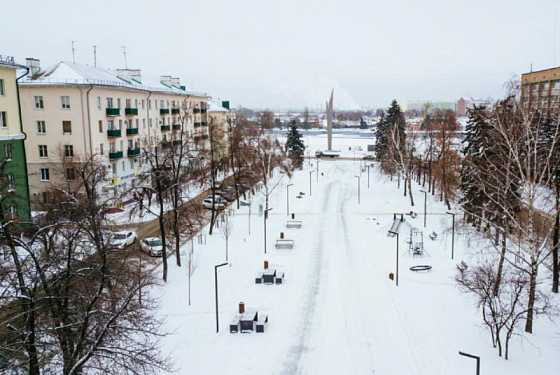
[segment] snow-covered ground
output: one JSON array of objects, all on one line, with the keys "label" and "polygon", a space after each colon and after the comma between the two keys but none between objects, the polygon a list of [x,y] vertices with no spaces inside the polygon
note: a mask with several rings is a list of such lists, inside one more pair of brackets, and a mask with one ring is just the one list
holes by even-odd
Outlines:
[{"label": "snow-covered ground", "polygon": [[[192,281],[192,305],[188,306],[186,270],[175,266],[172,257],[168,284],[151,292],[160,297],[161,314],[166,317],[166,329],[173,333],[163,340],[163,351],[172,354],[179,374],[447,374],[458,375],[475,373],[475,361],[458,355],[459,350],[481,356],[481,373],[486,374],[558,374],[560,345],[559,328],[545,319],[537,319],[534,333],[525,339],[513,338],[509,362],[499,358],[481,322],[479,313],[471,300],[457,289],[453,279],[458,261],[470,259],[474,249],[458,235],[455,239],[455,259],[451,261],[451,218],[445,206],[428,195],[427,229],[423,227],[424,196],[417,185],[413,187],[416,204],[413,208],[393,181],[371,169],[369,189],[367,172],[360,172],[358,160],[321,160],[319,177],[307,163],[303,171],[297,171],[291,181],[283,180],[271,196],[271,210],[267,226],[267,255],[263,245],[263,217],[258,217],[259,193],[253,199],[251,217],[247,207],[241,207],[231,219],[234,233],[229,240],[229,265],[218,269],[220,333],[216,333],[214,282],[214,266],[225,261],[225,242],[218,228],[213,236],[208,236],[206,245],[194,244],[198,265]],[[247,309],[256,309],[270,317],[264,334],[230,334],[228,325],[237,312],[239,302],[244,302]],[[408,215],[399,236],[399,287],[387,275],[395,271],[397,239],[386,237],[395,213],[412,211],[419,213],[414,220]],[[263,260],[269,260],[270,267],[285,272],[284,285],[255,285],[256,273],[263,271]],[[412,226],[424,232],[424,246],[429,255],[413,258],[406,242]],[[289,190],[289,208],[303,224],[303,229],[286,229],[286,186],[293,183]],[[334,148],[343,150],[359,144],[366,152],[369,139],[335,138]],[[281,232],[296,242],[294,250],[277,250],[273,247]],[[326,138],[319,136],[308,139],[312,150],[326,147]],[[428,263],[434,267],[430,273],[413,273],[408,267]],[[429,240],[427,233],[438,232],[437,241]],[[358,180],[354,175],[360,175],[360,204],[358,204]],[[295,199],[299,192],[305,192],[303,199]]]}]

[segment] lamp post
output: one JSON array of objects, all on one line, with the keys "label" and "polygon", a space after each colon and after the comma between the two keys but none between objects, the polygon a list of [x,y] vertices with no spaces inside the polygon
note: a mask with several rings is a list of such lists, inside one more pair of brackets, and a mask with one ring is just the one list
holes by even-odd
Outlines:
[{"label": "lamp post", "polygon": [[264,210],[264,252],[266,255],[266,246],[267,244],[266,239],[267,231],[267,227],[266,225],[268,216],[268,212],[272,210],[272,208],[270,208]]},{"label": "lamp post", "polygon": [[353,155],[354,153],[353,160],[354,165],[356,160],[355,157],[355,151],[353,148]]},{"label": "lamp post", "polygon": [[424,228],[426,228],[426,224],[427,208],[427,194],[428,192],[424,190],[420,190],[420,192],[424,193],[425,197],[424,206]]},{"label": "lamp post", "polygon": [[289,187],[293,185],[294,184],[289,184],[285,187],[287,187],[287,216],[289,216]]},{"label": "lamp post", "polygon": [[459,351],[459,354],[463,356],[475,359],[477,363],[476,364],[476,375],[480,375],[480,357]]},{"label": "lamp post", "polygon": [[215,265],[215,291],[216,311],[216,333],[220,332],[219,331],[219,327],[218,308],[218,288],[217,269],[220,267],[227,265],[229,263],[226,263],[228,262],[217,265]]},{"label": "lamp post", "polygon": [[316,182],[318,182],[318,180],[319,166],[320,160],[317,160],[317,164],[316,175]]},{"label": "lamp post", "polygon": [[360,176],[355,175],[354,178],[355,176],[358,180],[357,179],[358,183],[358,204],[360,204]]},{"label": "lamp post", "polygon": [[389,231],[389,233],[396,235],[397,239],[396,258],[396,286],[398,286],[398,282],[399,276],[398,278],[399,272],[399,232]]},{"label": "lamp post", "polygon": [[455,213],[447,212],[445,213],[451,215],[452,215],[452,254],[451,256],[453,261],[454,257],[454,244],[455,226]]},{"label": "lamp post", "polygon": [[311,170],[309,173],[309,184],[310,197],[312,194],[312,173],[316,171],[315,170]]},{"label": "lamp post", "polygon": [[368,175],[368,190],[370,187],[370,165],[367,165]]}]

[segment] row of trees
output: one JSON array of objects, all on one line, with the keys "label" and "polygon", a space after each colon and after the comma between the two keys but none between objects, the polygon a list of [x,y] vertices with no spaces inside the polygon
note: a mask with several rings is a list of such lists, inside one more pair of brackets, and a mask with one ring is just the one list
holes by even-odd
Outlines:
[{"label": "row of trees", "polygon": [[[171,361],[159,351],[159,340],[167,334],[162,329],[162,322],[156,316],[157,303],[146,290],[158,284],[152,267],[143,266],[139,254],[131,251],[121,252],[113,245],[107,213],[115,201],[132,200],[132,214],[152,214],[155,218],[163,244],[163,282],[168,280],[168,255],[175,254],[177,267],[186,266],[189,282],[197,262],[191,248],[186,253],[186,262],[181,259],[181,250],[205,222],[195,192],[201,188],[217,193],[217,178],[230,176],[238,199],[258,180],[263,181],[266,198],[277,184],[269,179],[278,166],[287,174],[291,173],[292,161],[286,158],[283,147],[258,123],[250,123],[243,117],[219,119],[210,116],[206,133],[184,131],[192,108],[184,104],[180,118],[182,130],[160,140],[155,136],[140,140],[140,158],[144,171],[139,182],[117,196],[110,196],[104,191],[109,177],[105,159],[98,155],[75,155],[72,159],[62,158],[53,164],[64,171],[73,170],[72,179],[61,179],[52,189],[50,201],[42,207],[43,214],[32,225],[19,223],[11,213],[4,194],[0,194],[0,241],[3,256],[0,262],[0,369],[15,373],[48,373],[77,374],[88,372],[115,374],[138,374],[172,370]],[[9,181],[2,169],[6,162],[0,163],[0,191],[6,191]],[[217,210],[210,210],[210,234],[217,220]]]}]

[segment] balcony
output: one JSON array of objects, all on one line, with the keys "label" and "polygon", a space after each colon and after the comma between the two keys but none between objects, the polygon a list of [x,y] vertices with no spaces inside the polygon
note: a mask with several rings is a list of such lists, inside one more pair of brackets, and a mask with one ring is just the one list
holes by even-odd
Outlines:
[{"label": "balcony", "polygon": [[118,159],[123,157],[123,153],[122,151],[119,151],[115,152],[109,152],[109,159],[111,160]]},{"label": "balcony", "polygon": [[195,128],[201,127],[201,123],[199,122],[195,122],[194,125]]},{"label": "balcony", "polygon": [[179,114],[180,112],[180,108],[172,108],[171,111],[172,114]]},{"label": "balcony", "polygon": [[161,125],[161,131],[169,131],[171,130],[171,126],[169,125]]},{"label": "balcony", "polygon": [[172,143],[168,141],[162,141],[161,146],[164,149],[168,149],[172,148]]},{"label": "balcony", "polygon": [[194,136],[194,141],[197,142],[201,140],[201,137],[199,136]]},{"label": "balcony", "polygon": [[204,126],[208,126],[208,122],[201,122],[201,125]]},{"label": "balcony", "polygon": [[138,115],[138,108],[125,108],[125,115]]},{"label": "balcony", "polygon": [[203,134],[202,137],[202,139],[208,139],[208,135],[207,134]]},{"label": "balcony", "polygon": [[128,136],[137,135],[138,135],[138,128],[128,128],[126,129],[126,133]]},{"label": "balcony", "polygon": [[169,114],[169,109],[167,108],[161,108],[160,111],[160,115],[165,115]]},{"label": "balcony", "polygon": [[180,146],[182,143],[182,141],[180,140],[174,140],[173,142],[173,146]]},{"label": "balcony", "polygon": [[173,130],[181,130],[181,125],[179,124],[173,124],[172,126]]},{"label": "balcony", "polygon": [[200,113],[200,108],[193,108],[193,113],[196,114]]},{"label": "balcony", "polygon": [[140,148],[136,148],[132,149],[129,148],[127,151],[127,155],[130,157],[132,157],[136,156],[140,154]]},{"label": "balcony", "polygon": [[107,136],[110,137],[121,137],[121,130],[119,129],[110,129],[108,130],[107,131]]},{"label": "balcony", "polygon": [[202,108],[201,111],[202,115],[203,114],[207,113],[207,108]]},{"label": "balcony", "polygon": [[120,108],[106,108],[106,115],[109,116],[119,116],[120,114]]}]

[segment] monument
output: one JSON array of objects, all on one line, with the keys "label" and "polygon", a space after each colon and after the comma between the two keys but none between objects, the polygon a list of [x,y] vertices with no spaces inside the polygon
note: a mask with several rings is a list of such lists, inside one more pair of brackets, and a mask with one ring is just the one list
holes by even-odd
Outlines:
[{"label": "monument", "polygon": [[328,146],[327,151],[332,151],[332,138],[333,116],[333,99],[334,89],[333,87],[331,94],[330,99],[326,104],[327,123],[328,137]]}]

